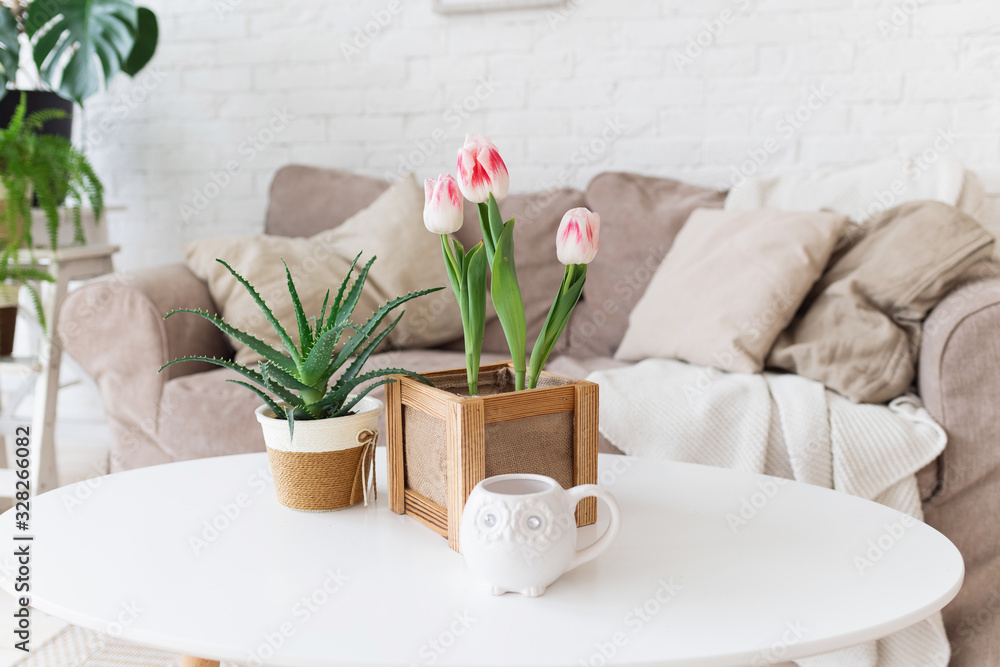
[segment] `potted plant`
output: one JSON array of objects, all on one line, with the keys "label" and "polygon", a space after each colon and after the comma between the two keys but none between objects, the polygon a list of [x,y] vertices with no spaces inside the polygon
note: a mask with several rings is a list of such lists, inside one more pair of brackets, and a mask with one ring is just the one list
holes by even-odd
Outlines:
[{"label": "potted plant", "polygon": [[[387,389],[390,508],[395,512],[411,514],[447,537],[452,548],[459,549],[459,519],[471,488],[488,476],[511,473],[536,473],[553,477],[565,487],[596,482],[597,440],[597,385],[542,372],[582,293],[588,265],[597,253],[600,217],[583,207],[565,212],[555,239],[558,260],[566,265],[564,277],[528,359],[524,306],[516,273],[514,246],[515,219],[503,220],[497,203],[508,194],[509,174],[496,146],[486,137],[470,134],[458,154],[457,179],[449,174],[425,181],[424,226],[441,236],[443,255],[452,287],[459,303],[465,335],[466,368],[428,373],[432,388],[403,379]],[[511,352],[511,362],[479,367],[484,328],[486,276],[489,272],[491,296]],[[483,240],[468,251],[451,235],[463,226],[463,197],[477,204]],[[595,521],[593,499],[582,502],[576,517],[580,526]]]},{"label": "potted plant", "polygon": [[[45,130],[70,139],[72,102],[83,104],[84,100],[104,86],[119,72],[134,76],[148,64],[155,52],[158,39],[158,27],[155,14],[147,8],[136,6],[132,0],[61,0],[57,3],[25,0],[10,0],[0,7],[0,92],[10,86],[16,89],[0,101],[0,124],[11,117],[20,97],[16,86],[27,87],[29,112],[58,107],[66,116],[51,119]],[[31,51],[22,60],[21,51],[25,47]]]},{"label": "potted plant", "polygon": [[20,250],[34,248],[32,229],[32,198],[36,199],[44,212],[47,236],[51,247],[56,248],[60,223],[59,201],[69,200],[73,219],[75,241],[84,243],[81,210],[84,200],[89,200],[94,209],[95,219],[99,221],[103,205],[103,186],[86,158],[66,139],[59,136],[38,134],[48,119],[61,117],[61,110],[48,110],[27,114],[24,94],[9,124],[0,131],[0,226],[0,326],[0,355],[11,355],[15,330],[19,287],[24,286],[28,291],[44,333],[46,321],[38,292],[32,282],[52,281],[52,277],[41,267],[31,262],[25,266]]},{"label": "potted plant", "polygon": [[52,276],[43,268],[36,266],[24,266],[19,264],[16,252],[12,255],[4,242],[3,258],[0,262],[0,356],[7,357],[12,355],[19,301],[19,294],[22,287],[28,292],[43,333],[47,332],[46,319],[38,290],[34,287],[33,282],[54,282]]},{"label": "potted plant", "polygon": [[94,219],[99,221],[103,210],[103,185],[85,155],[74,147],[70,141],[60,136],[40,134],[45,121],[63,116],[63,111],[52,109],[27,114],[26,94],[22,93],[20,102],[8,125],[0,130],[0,183],[3,187],[0,199],[3,208],[2,233],[9,239],[19,239],[28,248],[34,248],[31,211],[33,198],[44,212],[47,240],[51,248],[57,248],[60,222],[59,206],[62,201],[68,202],[74,224],[74,243],[86,243],[83,232],[81,206],[88,200],[94,211]]},{"label": "potted plant", "polygon": [[253,286],[223,260],[217,259],[249,293],[282,342],[283,349],[277,349],[207,312],[182,308],[166,314],[190,313],[208,320],[226,334],[242,342],[262,357],[256,370],[226,359],[192,356],[172,360],[159,370],[184,361],[204,361],[239,372],[246,380],[230,380],[256,393],[265,402],[255,412],[264,434],[278,498],[283,505],[298,510],[327,511],[340,509],[374,499],[374,450],[377,438],[377,420],[383,409],[382,402],[367,395],[374,387],[395,381],[400,375],[427,383],[419,374],[394,367],[361,372],[365,363],[399,321],[403,314],[378,330],[391,311],[410,300],[444,288],[420,290],[395,299],[378,308],[362,326],[351,320],[375,257],[368,261],[351,284],[359,253],[331,303],[328,290],[319,315],[307,319],[289,270],[285,267],[289,293],[294,308],[299,340],[297,345]]}]

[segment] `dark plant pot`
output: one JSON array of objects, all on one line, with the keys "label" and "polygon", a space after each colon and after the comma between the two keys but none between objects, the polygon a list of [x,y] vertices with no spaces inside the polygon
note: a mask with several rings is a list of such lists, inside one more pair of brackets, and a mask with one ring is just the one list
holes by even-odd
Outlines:
[{"label": "dark plant pot", "polygon": [[62,110],[66,115],[63,119],[50,120],[43,125],[41,133],[51,135],[61,136],[71,141],[72,127],[73,102],[65,99],[53,92],[36,90],[22,91],[15,89],[10,89],[0,100],[0,127],[7,127],[19,104],[21,92],[25,92],[27,96],[27,114],[53,108]]},{"label": "dark plant pot", "polygon": [[15,304],[14,306],[8,306],[0,307],[0,356],[4,357],[8,357],[12,355],[18,308]]}]

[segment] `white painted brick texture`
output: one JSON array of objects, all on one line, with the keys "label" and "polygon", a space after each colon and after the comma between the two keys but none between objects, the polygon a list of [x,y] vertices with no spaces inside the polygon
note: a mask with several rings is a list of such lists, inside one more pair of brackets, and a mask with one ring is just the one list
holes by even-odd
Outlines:
[{"label": "white painted brick texture", "polygon": [[[467,131],[487,132],[498,143],[512,172],[512,190],[527,191],[555,184],[581,186],[602,169],[623,169],[674,177],[713,186],[727,182],[737,164],[773,137],[780,147],[761,170],[808,169],[867,160],[928,145],[942,127],[955,131],[954,155],[984,174],[988,185],[1000,186],[1000,5],[990,0],[568,0],[563,8],[443,17],[430,11],[431,0],[146,0],[161,16],[161,47],[152,69],[136,81],[119,78],[111,90],[90,100],[80,133],[109,187],[110,201],[127,209],[111,214],[111,237],[124,243],[123,268],[178,261],[182,242],[203,236],[261,231],[271,177],[278,167],[291,161],[356,170],[385,178],[411,167],[420,178],[452,169],[456,149]],[[580,164],[580,150],[601,134],[608,122],[620,124],[620,134]]]}]

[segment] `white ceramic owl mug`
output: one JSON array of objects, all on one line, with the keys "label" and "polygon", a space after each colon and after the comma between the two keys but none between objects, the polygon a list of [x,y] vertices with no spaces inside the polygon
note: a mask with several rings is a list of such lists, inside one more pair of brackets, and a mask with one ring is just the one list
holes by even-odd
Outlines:
[{"label": "white ceramic owl mug", "polygon": [[[562,574],[601,555],[617,536],[620,526],[620,512],[616,501],[610,492],[594,484],[580,485],[565,491],[553,478],[532,474],[509,474],[486,478],[473,489],[464,508],[460,528],[462,554],[474,575],[486,583],[488,591],[495,595],[513,591],[529,597],[538,597]],[[604,535],[591,545],[580,550],[576,548],[577,529],[574,512],[578,501],[591,496],[604,500],[610,510],[611,522]]]}]

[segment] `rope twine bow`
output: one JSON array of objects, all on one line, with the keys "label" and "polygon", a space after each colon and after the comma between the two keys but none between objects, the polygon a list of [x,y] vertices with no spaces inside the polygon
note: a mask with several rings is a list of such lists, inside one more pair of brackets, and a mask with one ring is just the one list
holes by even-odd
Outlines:
[{"label": "rope twine bow", "polygon": [[373,503],[377,499],[376,476],[374,461],[379,431],[375,429],[363,429],[356,435],[356,441],[363,447],[359,461],[358,473],[362,484],[364,506],[369,506],[369,499]]}]

